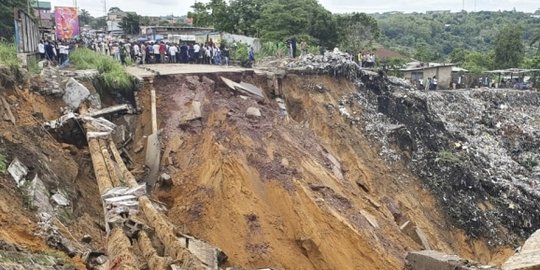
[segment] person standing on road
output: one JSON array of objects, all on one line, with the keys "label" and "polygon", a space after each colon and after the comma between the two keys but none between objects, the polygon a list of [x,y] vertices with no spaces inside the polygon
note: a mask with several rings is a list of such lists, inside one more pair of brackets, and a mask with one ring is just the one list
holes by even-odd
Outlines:
[{"label": "person standing on road", "polygon": [[141,43],[141,49],[140,47],[141,53],[141,62],[144,66],[146,62],[146,58],[147,50],[146,45],[145,43]]},{"label": "person standing on road", "polygon": [[163,63],[165,62],[165,54],[167,53],[167,49],[165,44],[162,40],[159,45],[159,49],[158,49],[160,57],[160,62]]},{"label": "person standing on road", "polygon": [[200,48],[199,44],[195,43],[193,46],[194,56],[193,56],[195,63],[199,64],[200,62],[199,57],[200,59]]},{"label": "person standing on road", "polygon": [[161,63],[160,54],[160,45],[158,43],[154,43],[153,48],[153,52],[155,59],[155,63]]},{"label": "person standing on road", "polygon": [[43,60],[45,57],[45,45],[44,45],[42,40],[41,39],[38,45],[38,51],[40,55],[41,60]]},{"label": "person standing on road", "polygon": [[255,58],[254,51],[253,47],[250,47],[248,54],[248,58],[250,63],[250,67],[252,67],[255,61]]},{"label": "person standing on road", "polygon": [[222,52],[224,63],[226,66],[229,66],[229,50],[228,46],[224,46],[223,50],[222,51]]},{"label": "person standing on road", "polygon": [[178,50],[175,44],[172,44],[169,48],[170,59],[170,63],[177,63],[177,57],[176,57]]}]

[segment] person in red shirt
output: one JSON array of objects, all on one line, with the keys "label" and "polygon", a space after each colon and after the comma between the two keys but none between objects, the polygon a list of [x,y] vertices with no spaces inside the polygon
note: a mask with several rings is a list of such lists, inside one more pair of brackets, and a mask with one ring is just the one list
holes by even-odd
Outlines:
[{"label": "person in red shirt", "polygon": [[167,51],[166,46],[163,41],[160,44],[159,51],[161,62],[162,64],[163,62],[164,64],[166,49]]}]

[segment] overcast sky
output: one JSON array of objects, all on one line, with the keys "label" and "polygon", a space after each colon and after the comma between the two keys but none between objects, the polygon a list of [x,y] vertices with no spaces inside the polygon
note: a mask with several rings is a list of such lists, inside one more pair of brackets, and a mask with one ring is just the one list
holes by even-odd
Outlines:
[{"label": "overcast sky", "polygon": [[[331,11],[340,13],[347,12],[364,12],[369,13],[393,11],[402,11],[407,12],[433,10],[447,10],[458,11],[463,8],[463,0],[319,0],[321,4]],[[196,0],[107,0],[107,9],[111,7],[116,6],[126,11],[134,11],[141,15],[153,16],[162,15],[185,15]],[[465,10],[470,11],[491,10],[491,11],[515,9],[519,11],[533,12],[540,8],[540,0],[465,0]],[[104,15],[104,0],[51,0],[53,6],[73,6],[76,1],[79,8],[88,10],[92,16],[99,16]],[[198,2],[207,2],[208,0],[200,0]]]}]

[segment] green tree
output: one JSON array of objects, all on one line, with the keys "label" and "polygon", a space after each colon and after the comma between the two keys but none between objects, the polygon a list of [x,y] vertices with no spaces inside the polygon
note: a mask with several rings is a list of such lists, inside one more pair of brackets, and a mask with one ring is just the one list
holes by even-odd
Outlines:
[{"label": "green tree", "polygon": [[94,18],[90,23],[90,27],[91,25],[92,29],[103,29],[107,27],[106,17],[104,16],[96,18]]},{"label": "green tree", "polygon": [[417,60],[423,62],[427,62],[434,61],[436,58],[435,52],[426,44],[424,43],[418,46],[414,55],[412,56]]},{"label": "green tree", "polygon": [[336,15],[338,34],[339,32],[339,45],[341,49],[356,52],[358,52],[366,49],[372,47],[374,41],[379,37],[380,33],[377,21],[372,17],[364,13],[354,13],[350,15]]},{"label": "green tree", "polygon": [[120,8],[116,7],[111,7],[108,12],[111,13],[115,13],[122,12],[122,11]]},{"label": "green tree", "polygon": [[26,11],[29,3],[25,0],[2,0],[0,3],[0,38],[4,38],[9,40],[13,40],[15,31],[14,26],[14,14],[13,9],[18,8],[22,9]]},{"label": "green tree", "polygon": [[82,24],[85,25],[89,24],[91,22],[92,18],[90,14],[87,10],[83,9],[81,9],[78,16],[79,16],[79,19]]},{"label": "green tree", "polygon": [[331,13],[325,9],[315,0],[271,0],[264,5],[261,10],[260,17],[255,24],[259,32],[259,36],[265,40],[273,41],[282,40],[294,36],[305,36],[317,41],[322,45],[328,47],[332,47],[336,44],[337,38],[337,34],[336,23]]},{"label": "green tree", "polygon": [[197,27],[205,27],[212,26],[213,24],[212,18],[210,12],[209,7],[207,4],[200,2],[195,2],[195,4],[190,7],[194,10],[192,12],[188,12],[188,17],[192,18],[193,20],[193,25]]},{"label": "green tree", "polygon": [[463,67],[469,71],[474,74],[480,74],[483,72],[494,68],[495,53],[492,49],[489,53],[473,52],[475,51],[466,52],[464,58]]},{"label": "green tree", "polygon": [[497,68],[508,68],[519,67],[523,60],[524,56],[524,46],[522,40],[523,32],[523,28],[520,26],[507,25],[498,31],[495,41],[495,64]]},{"label": "green tree", "polygon": [[232,23],[233,28],[230,32],[251,36],[255,36],[259,34],[256,25],[257,20],[260,19],[260,13],[265,2],[262,0],[231,0],[227,13]]},{"label": "green tree", "polygon": [[537,42],[538,44],[537,54],[540,54],[540,31],[539,31],[535,33],[532,37],[529,44],[530,44],[531,47],[535,45]]},{"label": "green tree", "polygon": [[128,13],[122,20],[119,24],[119,27],[123,30],[125,34],[130,34],[134,35],[140,33],[140,16],[134,13]]}]

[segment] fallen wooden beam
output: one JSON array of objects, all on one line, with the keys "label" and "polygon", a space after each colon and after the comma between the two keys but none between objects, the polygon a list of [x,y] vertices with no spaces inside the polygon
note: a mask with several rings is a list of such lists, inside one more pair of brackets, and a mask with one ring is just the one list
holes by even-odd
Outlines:
[{"label": "fallen wooden beam", "polygon": [[85,113],[84,115],[87,116],[94,117],[98,117],[110,114],[124,111],[127,113],[132,113],[132,106],[128,104],[123,104],[121,105],[117,105],[109,107],[103,109]]},{"label": "fallen wooden beam", "polygon": [[14,116],[12,112],[9,104],[4,97],[1,97],[1,100],[4,108],[6,112],[6,114],[9,120],[15,125],[16,125],[16,118]]},{"label": "fallen wooden beam", "polygon": [[101,149],[98,138],[89,138],[88,141],[89,149],[91,156],[92,161],[97,183],[98,183],[98,188],[101,196],[109,190],[113,188],[104,158]]},{"label": "fallen wooden beam", "polygon": [[149,198],[145,196],[141,196],[139,199],[139,205],[147,220],[155,230],[157,236],[165,247],[165,253],[171,257],[174,260],[180,261],[184,269],[199,270],[205,270],[209,269],[197,258],[185,248],[181,244],[176,235],[173,227],[153,206]]},{"label": "fallen wooden beam", "polygon": [[109,144],[103,139],[99,139],[99,142],[101,150],[111,181],[112,185],[116,187],[122,186],[122,183],[117,173],[117,169],[115,165],[113,160],[111,158],[111,154],[107,148],[108,148]]},{"label": "fallen wooden beam", "polygon": [[152,242],[148,236],[145,231],[139,231],[137,243],[144,257],[148,263],[149,270],[160,270],[167,269],[174,261],[169,257],[160,257],[157,253],[152,244]]},{"label": "fallen wooden beam", "polygon": [[113,155],[114,158],[118,165],[121,172],[123,176],[123,179],[128,186],[131,187],[136,187],[138,184],[135,178],[127,168],[121,157],[121,156],[115,144],[112,140],[109,140],[109,146]]},{"label": "fallen wooden beam", "polygon": [[110,259],[109,269],[120,270],[134,270],[139,269],[135,263],[135,258],[133,254],[133,249],[130,241],[123,231],[121,227],[116,227],[112,229],[107,240],[107,253]]}]

